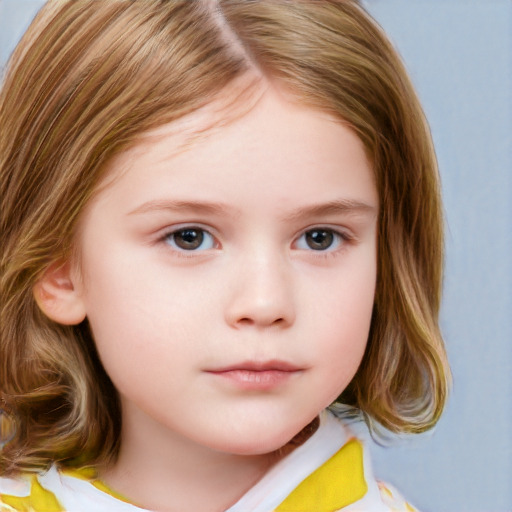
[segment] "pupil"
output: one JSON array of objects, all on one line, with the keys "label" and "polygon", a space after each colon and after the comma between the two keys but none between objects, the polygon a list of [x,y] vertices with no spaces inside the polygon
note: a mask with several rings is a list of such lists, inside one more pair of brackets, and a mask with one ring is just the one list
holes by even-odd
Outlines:
[{"label": "pupil", "polygon": [[193,229],[186,229],[179,232],[175,234],[175,242],[180,248],[189,250],[198,248],[202,243],[204,236],[202,231]]},{"label": "pupil", "polygon": [[306,240],[309,247],[314,250],[320,250],[329,248],[333,242],[333,234],[331,231],[321,230],[313,230],[306,233]]}]

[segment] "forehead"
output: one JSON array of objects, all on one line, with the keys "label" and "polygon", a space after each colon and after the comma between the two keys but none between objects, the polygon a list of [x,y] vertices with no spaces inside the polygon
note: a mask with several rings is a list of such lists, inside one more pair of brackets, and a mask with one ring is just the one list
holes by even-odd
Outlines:
[{"label": "forehead", "polygon": [[109,163],[103,185],[120,175],[123,171],[128,169],[133,161],[146,155],[154,148],[159,145],[165,144],[170,157],[186,152],[220,131],[225,127],[242,118],[254,108],[265,93],[268,88],[267,82],[261,75],[251,72],[235,80],[202,107],[171,122],[161,125],[138,136],[130,148],[115,156]]},{"label": "forehead", "polygon": [[120,180],[124,185],[117,192],[132,195],[135,190],[141,195],[145,191],[147,196],[164,196],[168,191],[178,195],[180,189],[192,191],[198,196],[208,196],[208,191],[217,191],[217,198],[234,190],[228,182],[235,182],[260,192],[261,197],[270,192],[271,184],[277,184],[277,190],[284,196],[306,196],[308,192],[328,195],[329,183],[333,186],[344,181],[352,183],[352,195],[366,195],[365,202],[377,203],[372,170],[361,142],[354,131],[333,116],[300,103],[287,91],[267,83],[261,83],[237,101],[224,94],[200,109],[173,122],[159,127],[142,135],[133,147],[117,156],[112,162],[101,188],[107,189]]}]

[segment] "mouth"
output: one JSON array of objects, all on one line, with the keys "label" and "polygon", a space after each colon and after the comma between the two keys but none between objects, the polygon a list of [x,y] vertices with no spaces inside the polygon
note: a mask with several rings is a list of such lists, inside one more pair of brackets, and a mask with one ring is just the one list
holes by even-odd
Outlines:
[{"label": "mouth", "polygon": [[209,370],[206,372],[229,383],[244,390],[264,391],[279,387],[287,383],[289,379],[302,373],[305,369],[285,361],[274,360],[265,362],[247,361],[228,366]]},{"label": "mouth", "polygon": [[271,360],[266,362],[252,361],[246,361],[227,366],[207,371],[213,373],[220,373],[241,370],[241,371],[260,372],[272,371],[287,372],[295,372],[305,369],[285,361],[277,360]]}]

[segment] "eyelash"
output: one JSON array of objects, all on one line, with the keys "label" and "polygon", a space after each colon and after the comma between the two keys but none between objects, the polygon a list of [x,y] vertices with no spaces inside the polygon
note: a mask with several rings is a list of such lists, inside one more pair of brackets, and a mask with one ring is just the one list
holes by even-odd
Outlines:
[{"label": "eyelash", "polygon": [[329,227],[320,226],[316,226],[306,230],[296,239],[295,244],[296,244],[304,237],[310,236],[311,237],[319,233],[327,233],[332,239],[331,243],[325,249],[319,248],[315,249],[310,246],[306,248],[299,248],[302,250],[315,253],[316,256],[324,256],[324,257],[337,255],[346,243],[353,241],[353,237],[346,232],[337,230]]},{"label": "eyelash", "polygon": [[[200,226],[194,225],[185,225],[174,229],[171,231],[165,233],[160,240],[172,248],[174,252],[181,256],[188,257],[192,256],[195,253],[215,248],[219,245],[215,240],[215,236],[206,229]],[[202,250],[192,249],[187,250],[182,247],[176,246],[175,238],[178,234],[188,232],[186,231],[200,233],[201,237],[200,243],[202,244],[205,234],[211,241],[211,247]]]},{"label": "eyelash", "polygon": [[[159,240],[171,248],[178,255],[184,257],[193,257],[195,253],[209,251],[207,250],[218,248],[220,244],[216,243],[215,236],[206,229],[197,225],[185,225],[171,230],[163,234]],[[354,243],[355,237],[346,232],[323,226],[314,226],[303,231],[298,237],[294,239],[294,246],[304,237],[310,234],[321,232],[328,233],[333,236],[336,246],[332,249],[332,244],[324,249],[315,249],[310,246],[299,248],[299,250],[313,253],[317,257],[332,257],[337,255],[344,247],[348,243]],[[186,231],[200,233],[201,237],[200,243],[202,244],[204,239],[205,233],[211,240],[211,246],[201,250],[196,249],[185,249],[176,245],[175,236],[181,233],[185,233]],[[169,240],[173,240],[172,244]]]}]

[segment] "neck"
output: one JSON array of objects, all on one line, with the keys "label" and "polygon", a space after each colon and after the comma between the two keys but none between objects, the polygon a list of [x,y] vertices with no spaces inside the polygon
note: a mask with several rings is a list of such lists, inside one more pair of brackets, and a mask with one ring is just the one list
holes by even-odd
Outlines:
[{"label": "neck", "polygon": [[132,502],[142,507],[161,512],[174,512],[186,510],[193,510],[199,512],[223,512],[235,503],[283,456],[284,452],[260,455],[239,455],[220,452],[198,444],[160,425],[140,411],[130,411],[130,414],[123,414],[122,442],[119,456],[115,464],[100,473],[101,479],[114,490],[125,496]]}]

